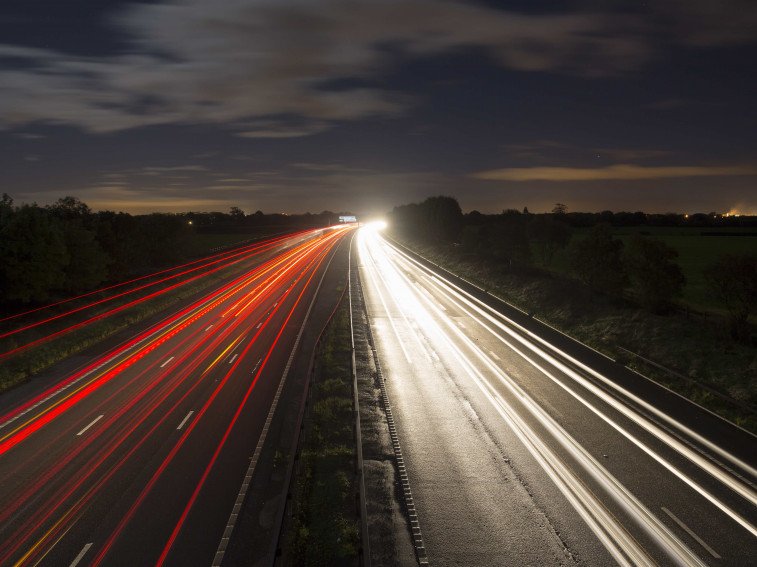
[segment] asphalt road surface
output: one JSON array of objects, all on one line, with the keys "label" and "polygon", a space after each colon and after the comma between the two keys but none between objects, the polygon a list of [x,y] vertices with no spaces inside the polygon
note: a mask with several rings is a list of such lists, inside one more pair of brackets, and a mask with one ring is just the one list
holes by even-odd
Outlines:
[{"label": "asphalt road surface", "polygon": [[385,240],[376,229],[361,229],[357,242],[364,295],[402,449],[426,553],[431,566],[452,565],[741,565],[757,565],[757,441],[754,437],[519,312],[493,308],[482,291],[454,281]]},{"label": "asphalt road surface", "polygon": [[310,233],[268,261],[72,373],[59,378],[53,386],[3,408],[0,418],[0,565],[109,565],[138,566],[145,565],[208,566],[222,562],[224,545],[235,524],[234,508],[246,474],[253,470],[296,342],[324,271],[339,241],[350,233],[350,226]]}]

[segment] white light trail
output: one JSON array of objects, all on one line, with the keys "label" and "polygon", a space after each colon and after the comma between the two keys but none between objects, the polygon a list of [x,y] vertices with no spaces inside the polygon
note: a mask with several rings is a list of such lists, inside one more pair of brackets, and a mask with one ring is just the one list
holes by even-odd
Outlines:
[{"label": "white light trail", "polygon": [[[368,233],[365,238],[361,230],[360,251],[377,267],[372,271],[368,261],[366,267],[391,323],[392,319],[373,272],[377,271],[403,317],[410,314],[425,333],[445,343],[445,351],[452,354],[526,446],[606,547],[621,564],[645,565],[650,559],[614,518],[607,518],[603,507],[595,495],[587,492],[579,480],[521,418],[456,344],[464,344],[486,369],[496,377],[585,469],[667,552],[674,559],[684,565],[703,565],[699,559],[656,517],[492,361],[500,358],[491,351],[489,357],[466,336],[430,292],[404,275],[396,263],[401,258],[431,276],[420,276],[450,303],[514,351],[648,455],[754,535],[757,535],[755,527],[716,498],[565,384],[500,333],[504,333],[568,376],[612,407],[752,503],[757,502],[757,496],[752,489],[728,475],[643,416],[624,405],[547,352],[552,351],[607,383],[611,381],[490,308],[455,285],[441,279],[402,252],[392,249],[392,259],[385,253],[375,234]],[[620,392],[645,407],[649,405],[614,385]],[[449,328],[446,333],[438,327],[430,311]],[[728,454],[730,460],[751,473],[750,467]],[[500,320],[518,329],[517,334]],[[400,345],[402,341],[395,327],[395,334]],[[685,427],[676,423],[680,430],[688,432]],[[523,334],[540,345],[533,344]]]},{"label": "white light trail", "polygon": [[[545,351],[527,340],[484,310],[479,305],[526,333],[531,338],[536,338],[540,343],[589,372],[645,408],[652,408],[651,405],[616,385],[612,381],[503,316],[452,284],[432,276],[430,283],[435,289],[503,343],[518,354],[564,390],[655,460],[755,536],[757,536],[757,527],[736,513],[646,445],[531,358],[511,342],[502,337],[470,311],[472,310],[569,377],[613,408],[654,436],[751,503],[757,506],[757,492],[743,482],[732,477],[696,452],[628,406],[623,404]],[[757,475],[757,471],[717,447],[717,453],[752,474]],[[688,433],[689,429],[666,415],[667,420]],[[715,446],[709,441],[705,444],[710,448]],[[656,414],[664,414],[654,408]]]}]

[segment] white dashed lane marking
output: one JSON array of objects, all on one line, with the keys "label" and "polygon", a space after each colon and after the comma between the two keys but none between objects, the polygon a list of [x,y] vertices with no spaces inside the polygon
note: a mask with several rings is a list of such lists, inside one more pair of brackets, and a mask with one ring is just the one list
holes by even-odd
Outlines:
[{"label": "white dashed lane marking", "polygon": [[80,436],[101,419],[105,416],[104,415],[100,415],[91,422],[78,433],[77,432],[77,436]]}]

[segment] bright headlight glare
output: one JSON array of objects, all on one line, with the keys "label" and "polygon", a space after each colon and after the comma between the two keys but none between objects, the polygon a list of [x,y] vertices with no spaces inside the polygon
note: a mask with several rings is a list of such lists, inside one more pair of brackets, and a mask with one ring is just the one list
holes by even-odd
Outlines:
[{"label": "bright headlight glare", "polygon": [[365,226],[366,229],[375,231],[379,231],[385,228],[386,228],[387,224],[385,221],[375,221],[367,224]]}]

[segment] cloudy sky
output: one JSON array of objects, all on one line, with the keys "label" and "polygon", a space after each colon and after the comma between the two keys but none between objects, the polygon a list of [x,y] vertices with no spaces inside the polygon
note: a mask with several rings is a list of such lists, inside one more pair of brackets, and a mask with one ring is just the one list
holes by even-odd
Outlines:
[{"label": "cloudy sky", "polygon": [[573,211],[623,210],[757,213],[757,2],[746,0],[565,1],[407,0],[184,0],[136,2],[113,0],[3,0],[0,4],[0,185],[15,201],[45,204],[65,195],[75,195],[94,208],[132,212],[226,210],[237,205],[247,212],[318,212],[326,210],[374,213],[436,194],[454,195],[465,211],[498,212],[507,207],[544,212],[560,201]]}]

